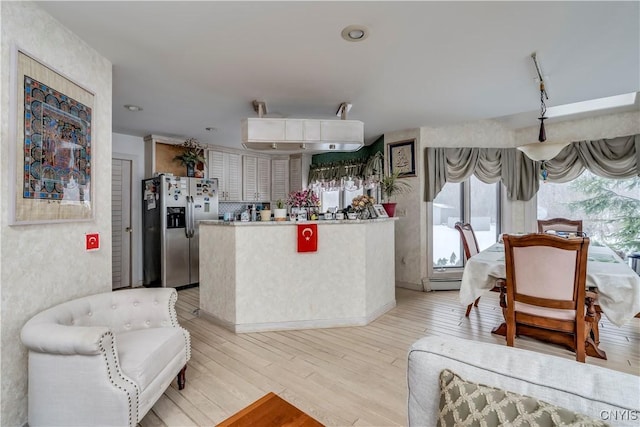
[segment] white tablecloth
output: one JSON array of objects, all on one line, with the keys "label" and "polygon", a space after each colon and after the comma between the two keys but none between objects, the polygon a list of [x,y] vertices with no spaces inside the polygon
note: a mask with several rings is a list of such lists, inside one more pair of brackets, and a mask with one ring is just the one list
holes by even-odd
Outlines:
[{"label": "white tablecloth", "polygon": [[[603,312],[612,323],[618,326],[622,326],[640,312],[640,277],[619,257],[609,247],[589,246],[586,286],[598,288],[598,302]],[[464,269],[459,297],[462,304],[466,306],[495,286],[496,278],[506,278],[504,246],[500,243],[496,243],[468,260]]]}]

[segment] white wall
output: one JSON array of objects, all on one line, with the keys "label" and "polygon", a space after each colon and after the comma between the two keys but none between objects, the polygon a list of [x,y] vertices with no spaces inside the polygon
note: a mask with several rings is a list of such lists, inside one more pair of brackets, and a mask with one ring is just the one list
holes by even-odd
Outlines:
[{"label": "white wall", "polygon": [[144,141],[142,137],[138,137],[116,133],[112,133],[112,158],[132,160],[132,214],[131,222],[133,227],[131,252],[132,254],[132,284],[135,286],[142,286],[143,276],[142,253],[142,226],[141,207],[142,203],[141,182],[144,178]]},{"label": "white wall", "polygon": [[[391,132],[384,135],[385,147],[385,158],[388,163],[389,144],[412,139],[416,139],[416,156],[415,161],[416,177],[403,178],[412,188],[411,192],[396,196],[395,201],[397,203],[395,216],[399,218],[395,223],[395,259],[396,281],[397,286],[411,289],[422,290],[421,277],[425,276],[422,270],[422,260],[426,258],[426,236],[423,225],[426,220],[426,210],[423,209],[424,175],[423,151],[420,147],[420,128],[410,130]],[[385,170],[389,171],[389,165],[385,164]]]},{"label": "white wall", "polygon": [[[640,133],[640,111],[632,111],[623,113],[611,114],[577,120],[573,120],[556,123],[546,123],[545,126],[547,139],[550,141],[570,141],[572,142],[584,140],[611,139],[616,137],[632,135]],[[533,126],[515,131],[515,146],[523,145],[537,140],[539,126]]]},{"label": "white wall", "polygon": [[[111,122],[112,64],[32,2],[0,2],[0,16],[2,32],[1,49],[1,145],[0,201],[1,205],[0,236],[0,286],[2,294],[1,323],[1,413],[2,425],[18,426],[27,423],[27,353],[19,338],[21,328],[30,317],[48,307],[81,296],[111,290]],[[9,160],[9,74],[16,72],[11,67],[11,51],[13,43],[46,64],[95,94],[93,109],[94,122],[92,139],[94,200],[95,220],[87,222],[21,226],[8,226],[10,185]],[[84,235],[88,232],[99,232],[101,236],[101,251],[89,252],[84,251]]]}]

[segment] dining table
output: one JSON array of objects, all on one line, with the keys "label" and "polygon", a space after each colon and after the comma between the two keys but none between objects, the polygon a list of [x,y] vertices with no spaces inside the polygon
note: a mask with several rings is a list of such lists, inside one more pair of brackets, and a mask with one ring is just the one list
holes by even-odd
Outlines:
[{"label": "dining table", "polygon": [[[588,257],[585,287],[597,294],[596,308],[606,316],[610,322],[619,327],[624,325],[640,314],[640,276],[609,247],[590,243],[588,251]],[[506,279],[505,255],[503,242],[497,242],[467,260],[463,273],[459,295],[460,303],[466,307],[478,298],[495,288],[497,279]],[[503,334],[504,324],[494,330],[494,333]]]}]

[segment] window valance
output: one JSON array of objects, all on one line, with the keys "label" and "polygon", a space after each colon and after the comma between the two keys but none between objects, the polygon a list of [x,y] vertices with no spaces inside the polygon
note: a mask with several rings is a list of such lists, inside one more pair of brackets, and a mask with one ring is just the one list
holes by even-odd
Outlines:
[{"label": "window valance", "polygon": [[[457,148],[427,147],[425,151],[426,179],[425,199],[432,202],[447,182],[463,182],[473,174],[481,181],[487,183],[503,182],[507,191],[507,195],[510,200],[529,201],[539,190],[539,172],[541,163],[532,160],[515,148]],[[559,182],[569,181],[577,177],[586,169],[599,176],[610,178],[627,178],[635,175],[640,176],[640,134],[616,138],[574,142],[565,147],[554,159],[544,162],[548,172],[549,180]]]},{"label": "window valance", "polygon": [[343,178],[367,178],[372,175],[382,174],[383,170],[383,160],[382,153],[376,152],[375,154],[368,157],[321,164],[314,164],[310,165],[309,176],[309,182],[320,181],[326,181],[339,180]]},{"label": "window valance", "polygon": [[581,141],[575,142],[566,147],[554,158],[545,163],[550,181],[557,182],[568,182],[578,177],[586,169],[596,175],[607,178],[622,179],[640,175],[640,134],[630,136],[590,141]]}]

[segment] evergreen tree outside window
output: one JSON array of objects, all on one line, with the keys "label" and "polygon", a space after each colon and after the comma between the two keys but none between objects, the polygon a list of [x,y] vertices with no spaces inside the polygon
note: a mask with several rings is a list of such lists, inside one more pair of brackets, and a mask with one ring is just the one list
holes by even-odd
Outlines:
[{"label": "evergreen tree outside window", "polygon": [[640,251],[640,176],[627,179],[610,179],[597,176],[586,170],[582,175],[570,182],[564,183],[556,183],[548,182],[540,185],[540,189],[538,193],[538,219],[545,219],[559,217],[583,220],[583,229],[591,239],[594,244],[606,245],[624,255]]}]

